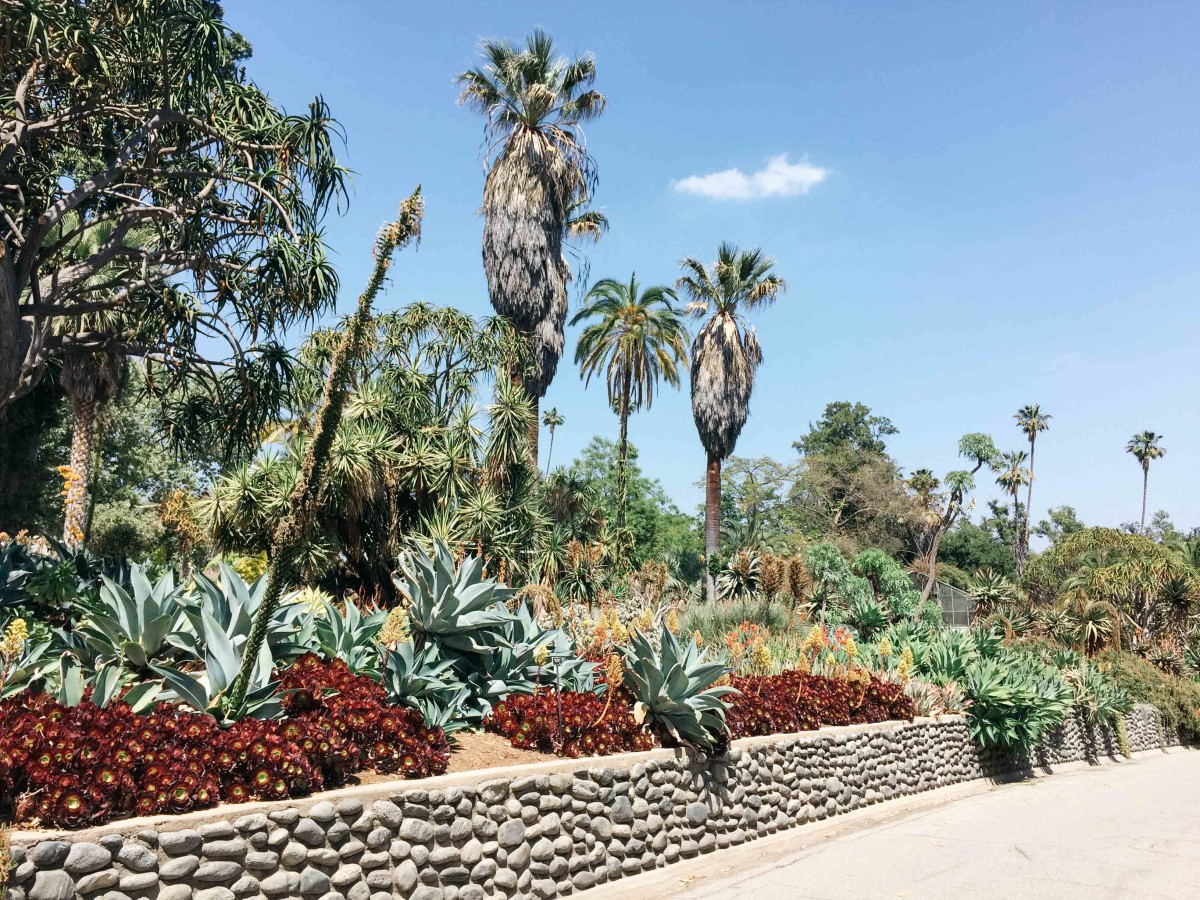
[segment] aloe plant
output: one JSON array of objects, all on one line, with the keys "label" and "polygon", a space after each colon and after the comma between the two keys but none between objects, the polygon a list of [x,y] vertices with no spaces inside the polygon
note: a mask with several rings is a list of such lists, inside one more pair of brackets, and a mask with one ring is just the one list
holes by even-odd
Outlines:
[{"label": "aloe plant", "polygon": [[714,686],[715,682],[732,671],[723,661],[708,661],[693,639],[681,643],[664,624],[657,649],[646,635],[635,631],[628,646],[624,648],[625,664],[624,685],[635,698],[634,715],[640,721],[647,718],[679,743],[710,750],[717,747],[728,735],[723,697],[736,691],[730,686]]},{"label": "aloe plant", "polygon": [[175,583],[172,575],[168,574],[152,585],[142,568],[134,565],[130,572],[130,591],[105,576],[95,606],[79,626],[78,631],[94,657],[96,668],[113,665],[137,675],[146,675],[155,663],[168,663],[178,658],[191,644],[187,621],[181,604],[182,590]]},{"label": "aloe plant", "polygon": [[409,617],[416,637],[422,642],[434,642],[443,650],[463,653],[487,653],[493,649],[498,628],[514,618],[504,605],[512,590],[483,575],[483,559],[470,555],[458,566],[444,542],[437,540],[432,558],[420,547],[400,555],[399,565],[403,578],[397,580],[397,586],[406,594]]}]

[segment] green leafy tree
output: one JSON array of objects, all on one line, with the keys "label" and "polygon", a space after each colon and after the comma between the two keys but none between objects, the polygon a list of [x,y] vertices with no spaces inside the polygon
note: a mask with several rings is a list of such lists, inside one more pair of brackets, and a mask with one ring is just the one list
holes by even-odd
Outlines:
[{"label": "green leafy tree", "polygon": [[1052,545],[1056,545],[1066,537],[1083,530],[1086,526],[1078,517],[1076,511],[1072,506],[1065,505],[1052,508],[1048,511],[1049,518],[1040,521],[1035,530],[1036,534],[1049,540]]},{"label": "green leafy tree", "polygon": [[[287,356],[274,336],[287,324],[329,308],[337,294],[337,279],[326,258],[320,223],[327,210],[345,198],[344,173],[332,150],[338,129],[320,98],[301,116],[280,110],[245,74],[250,45],[225,23],[220,5],[212,0],[174,0],[136,4],[107,0],[61,3],[0,0],[5,113],[0,142],[0,409],[32,389],[43,376],[50,360],[66,354],[133,354],[152,363],[157,391],[190,382],[191,399],[172,414],[178,426],[203,427],[209,442],[256,432],[274,413]],[[136,338],[67,325],[106,311],[141,323]],[[152,230],[153,240],[130,242],[131,233]]]},{"label": "green leafy tree", "polygon": [[784,465],[768,457],[750,459],[734,456],[729,458],[722,472],[722,543],[730,550],[766,550],[785,552],[793,549],[789,531],[787,500],[793,480],[796,476],[796,467]]},{"label": "green leafy tree", "polygon": [[1151,462],[1165,456],[1166,450],[1159,444],[1163,437],[1151,431],[1147,430],[1133,436],[1126,445],[1126,452],[1132,454],[1139,463],[1143,472],[1143,488],[1141,514],[1139,530],[1145,532],[1146,509],[1148,489],[1148,475]]},{"label": "green leafy tree", "polygon": [[1029,442],[1029,478],[1027,486],[1026,507],[1026,514],[1022,538],[1023,546],[1021,557],[1022,562],[1028,556],[1030,525],[1032,518],[1032,491],[1034,476],[1035,447],[1037,436],[1042,432],[1049,429],[1050,414],[1043,412],[1038,404],[1030,404],[1020,408],[1014,416],[1018,426],[1025,434]]},{"label": "green leafy tree", "polygon": [[[691,257],[680,262],[684,273],[675,286],[689,302],[688,312],[704,323],[693,340],[691,374],[693,416],[706,456],[705,554],[710,563],[720,556],[721,463],[731,455],[749,414],[749,403],[762,353],[755,330],[746,320],[744,314],[773,303],[788,285],[774,270],[775,261],[758,250],[742,251],[730,243],[721,243],[715,262],[710,267]],[[708,600],[715,600],[715,582],[710,574],[707,585]]]},{"label": "green leafy tree", "polygon": [[957,470],[947,473],[943,481],[935,477],[930,469],[915,470],[906,482],[913,496],[916,513],[908,523],[920,567],[925,577],[921,598],[922,603],[928,600],[937,577],[937,565],[939,548],[945,534],[964,511],[966,500],[975,485],[975,475],[985,466],[996,469],[999,453],[991,437],[980,433],[963,435],[959,443],[959,453],[973,465],[969,470]]},{"label": "green leafy tree", "polygon": [[419,187],[401,206],[397,219],[383,228],[374,246],[374,267],[366,288],[359,298],[356,310],[334,350],[320,405],[316,413],[313,437],[307,448],[296,485],[274,533],[271,564],[268,570],[266,589],[242,652],[241,669],[230,685],[222,706],[227,715],[241,710],[258,664],[260,652],[269,627],[286,589],[299,582],[304,559],[318,515],[318,510],[337,429],[343,414],[354,360],[359,358],[370,324],[372,303],[382,287],[396,250],[419,238],[424,206]]},{"label": "green leafy tree", "polygon": [[674,291],[661,285],[642,288],[633,274],[628,283],[607,279],[599,280],[584,299],[583,306],[571,321],[572,325],[590,321],[579,336],[575,357],[586,385],[602,372],[606,383],[609,404],[618,414],[620,422],[618,449],[618,502],[616,522],[619,530],[626,525],[628,422],[631,413],[651,407],[660,379],[677,388],[679,384],[679,368],[686,365],[686,331],[680,311],[673,305]]},{"label": "green leafy tree", "polygon": [[847,454],[873,454],[882,455],[886,453],[886,437],[897,434],[898,430],[887,417],[872,414],[870,408],[863,404],[839,401],[827,403],[822,417],[815,423],[810,423],[809,432],[792,445],[802,455],[809,456]]},{"label": "green leafy tree", "polygon": [[[483,260],[492,306],[528,337],[530,354],[522,383],[535,404],[544,395],[554,376],[564,343],[563,330],[567,314],[567,267],[562,254],[573,214],[586,207],[596,183],[595,165],[583,139],[582,124],[601,115],[606,98],[592,88],[597,70],[590,54],[570,59],[557,56],[550,35],[535,29],[522,47],[504,40],[481,41],[482,63],[458,75],[461,103],[483,114],[487,121],[485,136],[488,164],[482,208],[484,219]],[[594,234],[598,221],[578,224],[578,234]],[[537,457],[536,418],[530,447],[533,458]]]}]

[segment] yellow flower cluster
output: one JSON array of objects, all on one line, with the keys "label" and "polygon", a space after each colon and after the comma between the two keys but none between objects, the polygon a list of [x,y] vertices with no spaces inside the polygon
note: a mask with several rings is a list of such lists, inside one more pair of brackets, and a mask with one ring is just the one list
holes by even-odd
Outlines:
[{"label": "yellow flower cluster", "polygon": [[770,670],[772,661],[772,656],[771,651],[764,641],[758,640],[753,644],[752,653],[752,664],[755,671],[760,674],[768,674]]},{"label": "yellow flower cluster", "polygon": [[646,633],[650,631],[653,625],[653,612],[648,608],[642,610],[634,620],[633,624],[636,629],[641,632]]},{"label": "yellow flower cluster", "polygon": [[604,669],[606,682],[609,686],[609,692],[610,696],[614,687],[621,685],[623,681],[624,669],[622,657],[618,653],[613,653],[608,656]]},{"label": "yellow flower cluster", "polygon": [[0,642],[0,655],[6,662],[17,658],[20,654],[28,637],[28,630],[24,619],[16,618],[7,627]]},{"label": "yellow flower cluster", "polygon": [[697,628],[692,635],[692,639],[698,648],[703,648],[706,642],[702,633]]},{"label": "yellow flower cluster", "polygon": [[680,630],[680,623],[677,611],[671,608],[666,615],[665,622],[667,628],[673,635],[678,635]]},{"label": "yellow flower cluster", "polygon": [[847,636],[844,646],[845,651],[850,660],[854,661],[858,654],[858,648],[853,636]]},{"label": "yellow flower cluster", "polygon": [[550,656],[548,646],[544,644],[538,647],[534,653],[534,662],[540,667],[544,668],[549,661]]},{"label": "yellow flower cluster", "polygon": [[878,646],[879,657],[885,660],[889,658],[893,654],[894,650],[893,644],[888,636],[884,635],[881,639]]},{"label": "yellow flower cluster", "polygon": [[379,643],[386,647],[392,647],[411,641],[410,623],[407,615],[401,607],[396,607],[390,610],[377,638]]},{"label": "yellow flower cluster", "polygon": [[911,648],[906,645],[903,650],[900,664],[897,671],[901,679],[908,679],[912,674],[915,662]]},{"label": "yellow flower cluster", "polygon": [[820,652],[827,644],[826,636],[823,628],[819,625],[814,625],[802,645],[801,651],[805,656],[813,655]]}]

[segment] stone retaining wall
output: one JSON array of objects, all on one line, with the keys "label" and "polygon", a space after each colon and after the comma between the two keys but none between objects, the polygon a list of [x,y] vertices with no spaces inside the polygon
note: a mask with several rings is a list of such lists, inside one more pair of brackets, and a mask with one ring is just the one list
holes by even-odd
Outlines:
[{"label": "stone retaining wall", "polygon": [[[76,833],[13,833],[14,870],[6,900],[280,900],[297,897],[306,900],[479,900],[486,897],[555,897],[895,797],[1035,766],[1044,766],[1118,754],[1116,738],[1073,718],[1052,733],[1034,758],[1022,766],[975,749],[962,717],[947,717],[739,740],[720,759],[670,749],[583,761],[570,761],[351,788],[299,801],[231,806],[181,816],[126,820]],[[1155,709],[1139,706],[1126,719],[1129,746],[1133,752],[1178,744],[1178,736],[1163,734]]]}]

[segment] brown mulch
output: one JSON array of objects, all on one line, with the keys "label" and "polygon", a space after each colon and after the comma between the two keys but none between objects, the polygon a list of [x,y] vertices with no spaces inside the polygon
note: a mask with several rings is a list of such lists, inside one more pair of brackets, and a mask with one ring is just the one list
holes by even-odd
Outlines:
[{"label": "brown mulch", "polygon": [[553,755],[513,747],[507,739],[501,736],[486,732],[461,732],[454,737],[456,743],[450,758],[448,773],[454,773],[480,769],[540,762],[552,761],[560,759]]}]

